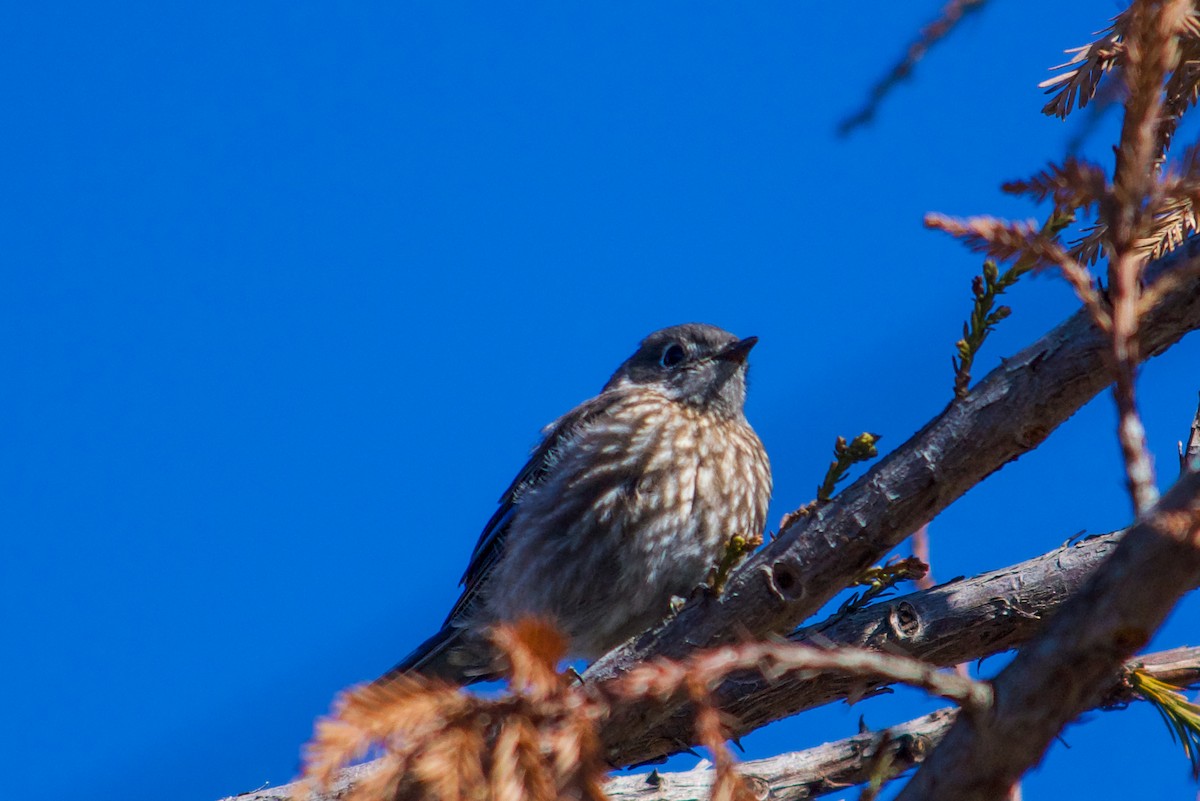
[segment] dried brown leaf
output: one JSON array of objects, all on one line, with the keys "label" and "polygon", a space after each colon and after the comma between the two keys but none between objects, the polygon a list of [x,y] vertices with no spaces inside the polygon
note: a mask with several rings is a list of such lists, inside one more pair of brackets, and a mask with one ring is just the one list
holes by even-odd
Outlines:
[{"label": "dried brown leaf", "polygon": [[1087,45],[1065,51],[1072,56],[1070,60],[1050,69],[1066,71],[1040,83],[1039,87],[1053,95],[1042,110],[1044,114],[1065,118],[1075,107],[1084,108],[1095,95],[1097,86],[1104,75],[1116,66],[1124,48],[1122,41],[1127,23],[1125,11],[1114,18],[1109,28],[1099,33],[1097,39]]},{"label": "dried brown leaf", "polygon": [[1091,209],[1098,206],[1106,196],[1109,190],[1106,173],[1101,166],[1087,160],[1068,156],[1061,165],[1052,163],[1028,180],[1009,181],[1002,186],[1003,191],[1017,195],[1028,195],[1039,203],[1049,198],[1054,202],[1056,211],[1065,212],[1077,209]]},{"label": "dried brown leaf", "polygon": [[495,741],[490,779],[491,798],[495,801],[554,801],[557,797],[555,782],[542,756],[540,738],[537,730],[529,720],[514,716],[503,725]]},{"label": "dried brown leaf", "polygon": [[412,774],[433,797],[446,801],[484,801],[487,787],[481,758],[486,749],[483,734],[476,726],[449,727],[438,736],[430,739],[428,744],[413,762]]},{"label": "dried brown leaf", "polygon": [[1000,261],[1009,261],[1024,257],[1031,258],[1038,269],[1057,264],[1058,255],[1054,250],[1059,245],[1041,237],[1039,226],[1033,221],[1009,221],[987,216],[981,216],[964,219],[951,217],[931,212],[925,216],[925,225],[948,233],[963,240],[972,250],[983,253]]},{"label": "dried brown leaf", "polygon": [[1083,265],[1090,266],[1096,263],[1107,247],[1107,225],[1100,223],[1096,223],[1090,226],[1083,228],[1081,237],[1071,242],[1068,251],[1069,255]]},{"label": "dried brown leaf", "polygon": [[509,681],[515,691],[538,698],[544,698],[557,691],[562,686],[562,679],[557,671],[557,664],[566,656],[567,642],[565,638],[549,620],[534,617],[527,617],[513,624],[497,627],[492,634],[493,642],[509,662]]}]

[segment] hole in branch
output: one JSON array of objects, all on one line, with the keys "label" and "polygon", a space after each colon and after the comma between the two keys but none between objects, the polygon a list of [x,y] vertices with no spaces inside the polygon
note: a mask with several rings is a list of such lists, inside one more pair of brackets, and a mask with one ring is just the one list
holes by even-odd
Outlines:
[{"label": "hole in branch", "polygon": [[784,562],[777,562],[772,566],[771,577],[776,592],[783,598],[793,600],[803,595],[803,589],[797,572],[792,566]]}]

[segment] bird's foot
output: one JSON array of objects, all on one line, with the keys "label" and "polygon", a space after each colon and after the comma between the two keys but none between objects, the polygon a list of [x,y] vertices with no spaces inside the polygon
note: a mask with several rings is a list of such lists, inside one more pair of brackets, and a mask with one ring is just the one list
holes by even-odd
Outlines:
[{"label": "bird's foot", "polygon": [[689,599],[676,595],[672,595],[669,601],[669,618],[674,618],[687,604]]}]

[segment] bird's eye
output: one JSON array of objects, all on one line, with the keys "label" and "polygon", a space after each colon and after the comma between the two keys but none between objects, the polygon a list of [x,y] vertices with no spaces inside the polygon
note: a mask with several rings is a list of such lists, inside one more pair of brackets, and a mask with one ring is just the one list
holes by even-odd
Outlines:
[{"label": "bird's eye", "polygon": [[660,364],[665,367],[672,367],[685,360],[686,354],[684,348],[677,343],[670,343],[664,350],[660,359]]}]

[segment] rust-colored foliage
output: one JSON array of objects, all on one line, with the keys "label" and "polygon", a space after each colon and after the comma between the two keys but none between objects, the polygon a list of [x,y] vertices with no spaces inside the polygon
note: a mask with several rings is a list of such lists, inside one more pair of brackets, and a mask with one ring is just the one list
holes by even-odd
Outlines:
[{"label": "rust-colored foliage", "polygon": [[[1007,191],[1053,201],[1056,213],[1080,211],[1094,215],[1094,221],[1069,250],[1027,224],[980,216],[963,221],[930,214],[925,223],[964,239],[970,246],[1000,260],[1019,260],[1057,267],[1079,295],[1096,325],[1110,335],[1115,397],[1120,417],[1118,434],[1135,511],[1146,510],[1157,497],[1153,469],[1137,409],[1134,385],[1140,355],[1136,336],[1140,317],[1159,288],[1144,286],[1143,268],[1150,257],[1163,255],[1197,231],[1196,203],[1200,198],[1200,165],[1195,147],[1187,150],[1178,164],[1167,169],[1169,149],[1181,117],[1200,98],[1200,21],[1193,0],[1140,0],[1121,13],[1097,41],[1075,51],[1068,70],[1045,84],[1056,95],[1043,111],[1063,117],[1092,99],[1105,75],[1119,70],[1125,87],[1124,118],[1111,177],[1097,165],[1075,159],[1053,164],[1031,179],[1006,184]],[[1103,255],[1107,261],[1107,292],[1103,296],[1089,267]]]},{"label": "rust-colored foliage", "polygon": [[[1096,165],[1068,158],[1061,166],[1053,164],[1033,179],[1006,184],[1006,191],[1031,195],[1039,201],[1051,196],[1058,210],[1086,209],[1097,211],[1099,217],[1070,248],[1070,256],[1085,265],[1093,265],[1112,248],[1110,224],[1129,218],[1122,233],[1142,261],[1168,253],[1197,229],[1195,180],[1197,175],[1194,157],[1189,152],[1165,180],[1153,180],[1162,173],[1180,118],[1200,99],[1200,21],[1191,2],[1139,2],[1119,14],[1095,42],[1072,51],[1073,59],[1055,69],[1070,68],[1041,85],[1054,95],[1043,111],[1063,118],[1095,97],[1106,74],[1114,71],[1123,77],[1126,119],[1111,185],[1107,185],[1104,171]],[[1129,213],[1140,199],[1144,204],[1137,214]]]},{"label": "rust-colored foliage", "polygon": [[565,641],[551,624],[531,618],[496,630],[494,639],[507,664],[511,692],[495,699],[478,697],[450,684],[409,673],[349,690],[338,699],[330,716],[320,721],[306,755],[304,775],[317,788],[329,787],[340,768],[372,752],[383,751],[376,769],[352,788],[350,801],[381,801],[385,799],[437,799],[441,801],[547,801],[564,798],[598,801],[605,798],[601,785],[609,766],[601,758],[593,716],[601,709],[572,685],[574,680],[557,672],[556,666],[565,654]]},{"label": "rust-colored foliage", "polygon": [[603,784],[608,769],[597,734],[600,723],[615,710],[685,699],[693,709],[696,740],[710,752],[714,769],[711,796],[716,801],[754,801],[756,797],[727,745],[729,723],[712,701],[713,690],[731,674],[752,671],[771,677],[833,672],[910,684],[975,709],[990,704],[990,691],[983,685],[916,660],[854,648],[828,649],[785,643],[751,643],[701,651],[682,661],[654,660],[608,681],[586,686],[554,669],[564,653],[564,641],[551,625],[541,620],[525,620],[496,629],[493,638],[506,663],[510,692],[495,698],[479,697],[437,680],[405,674],[349,690],[338,699],[330,716],[320,721],[306,754],[305,777],[315,789],[330,788],[342,767],[371,753],[383,752],[373,769],[349,790],[349,801],[551,801],[564,798],[592,801],[605,799]]}]

